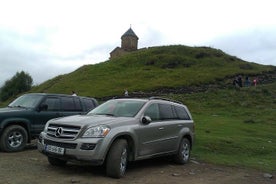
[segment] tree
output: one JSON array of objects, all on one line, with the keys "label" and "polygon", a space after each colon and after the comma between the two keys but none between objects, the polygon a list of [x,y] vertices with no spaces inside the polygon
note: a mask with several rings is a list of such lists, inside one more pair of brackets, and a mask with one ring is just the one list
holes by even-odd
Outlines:
[{"label": "tree", "polygon": [[25,92],[31,89],[33,82],[33,80],[31,76],[23,71],[19,72],[17,72],[11,79],[7,80],[3,86],[2,86],[0,94],[0,100],[3,101],[4,101],[23,92]]}]

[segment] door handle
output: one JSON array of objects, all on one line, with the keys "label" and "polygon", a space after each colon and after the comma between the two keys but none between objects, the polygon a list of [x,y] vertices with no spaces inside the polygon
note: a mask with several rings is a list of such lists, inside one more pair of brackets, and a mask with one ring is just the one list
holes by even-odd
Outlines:
[{"label": "door handle", "polygon": [[159,130],[164,130],[164,127],[160,127]]}]

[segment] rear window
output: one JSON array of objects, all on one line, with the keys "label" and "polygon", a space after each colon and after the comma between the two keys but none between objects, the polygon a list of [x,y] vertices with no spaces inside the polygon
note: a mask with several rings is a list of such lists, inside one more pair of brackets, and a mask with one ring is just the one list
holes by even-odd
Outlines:
[{"label": "rear window", "polygon": [[81,109],[82,111],[80,102],[79,98],[69,97],[61,97],[61,102],[62,100],[61,107],[63,111],[81,111]]},{"label": "rear window", "polygon": [[175,106],[175,110],[178,117],[178,119],[186,120],[190,120],[190,118],[185,108],[180,106]]},{"label": "rear window", "polygon": [[82,98],[82,100],[86,109],[86,111],[89,111],[95,108],[95,105],[92,99],[84,98]]}]

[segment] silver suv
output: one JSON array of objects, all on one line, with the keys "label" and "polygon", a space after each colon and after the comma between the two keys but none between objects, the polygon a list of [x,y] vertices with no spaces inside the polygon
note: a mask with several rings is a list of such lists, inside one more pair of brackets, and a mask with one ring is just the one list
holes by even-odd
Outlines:
[{"label": "silver suv", "polygon": [[132,99],[128,98],[122,99],[113,99],[106,102],[91,111],[86,115],[78,115],[55,119],[48,121],[43,132],[41,132],[38,142],[38,150],[47,156],[50,164],[60,166],[64,165],[69,161],[75,160],[93,165],[106,165],[106,174],[111,177],[118,178],[122,177],[125,173],[128,161],[133,161],[151,158],[157,156],[172,155],[176,163],[183,164],[187,163],[190,158],[190,153],[194,139],[194,123],[191,115],[186,106],[181,103],[159,98],[154,97],[147,99]]}]

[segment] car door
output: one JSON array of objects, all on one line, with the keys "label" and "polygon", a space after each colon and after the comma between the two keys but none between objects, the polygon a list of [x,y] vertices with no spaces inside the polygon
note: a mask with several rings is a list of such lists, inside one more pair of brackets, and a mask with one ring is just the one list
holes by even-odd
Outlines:
[{"label": "car door", "polygon": [[54,118],[61,117],[63,116],[63,113],[61,111],[61,101],[59,97],[51,96],[47,96],[41,103],[37,111],[33,116],[34,116],[34,123],[30,126],[32,126],[32,130],[34,134],[38,134],[43,130],[45,125],[47,121]]},{"label": "car door", "polygon": [[136,132],[138,137],[139,142],[138,151],[138,156],[148,156],[153,155],[170,152],[175,150],[177,142],[177,131],[178,127],[174,118],[173,111],[171,105],[162,104],[158,103],[153,103],[145,110],[144,115],[152,118],[152,122],[146,125],[142,124]]},{"label": "car door", "polygon": [[160,103],[159,105],[160,117],[161,121],[162,119],[162,129],[163,131],[161,141],[163,142],[159,143],[163,145],[162,150],[164,152],[169,152],[174,151],[177,149],[178,145],[178,139],[180,130],[182,127],[182,125],[174,111],[173,105],[172,105],[169,103]]}]

